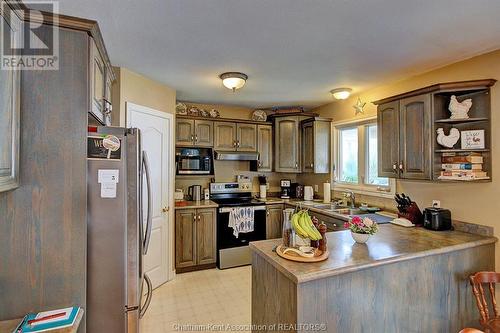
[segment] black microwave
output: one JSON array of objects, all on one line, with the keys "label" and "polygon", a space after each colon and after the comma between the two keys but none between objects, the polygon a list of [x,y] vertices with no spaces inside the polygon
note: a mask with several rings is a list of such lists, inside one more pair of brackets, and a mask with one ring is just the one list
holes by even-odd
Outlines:
[{"label": "black microwave", "polygon": [[176,148],[176,169],[177,175],[213,175],[213,153],[211,148]]}]

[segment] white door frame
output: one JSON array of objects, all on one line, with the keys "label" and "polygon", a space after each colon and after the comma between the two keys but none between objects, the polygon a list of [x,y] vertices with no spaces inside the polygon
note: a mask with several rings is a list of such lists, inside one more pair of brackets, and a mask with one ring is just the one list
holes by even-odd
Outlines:
[{"label": "white door frame", "polygon": [[169,120],[170,126],[170,133],[167,156],[168,166],[167,164],[168,169],[167,173],[170,178],[169,184],[166,195],[164,194],[168,199],[168,228],[166,228],[168,232],[167,238],[169,243],[168,245],[167,266],[167,281],[172,280],[175,276],[175,260],[174,256],[175,250],[175,237],[174,239],[175,231],[174,227],[175,225],[175,218],[174,209],[175,205],[173,196],[175,183],[175,169],[173,165],[173,160],[175,152],[175,137],[174,118],[173,114],[157,110],[151,108],[126,101],[125,103],[126,107],[126,121],[127,127],[131,127],[130,122],[131,117],[130,115],[131,109]]}]

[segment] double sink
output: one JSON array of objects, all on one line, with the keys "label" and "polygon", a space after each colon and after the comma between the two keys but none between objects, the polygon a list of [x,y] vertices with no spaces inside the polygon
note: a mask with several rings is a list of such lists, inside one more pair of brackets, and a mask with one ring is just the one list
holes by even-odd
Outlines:
[{"label": "double sink", "polygon": [[308,207],[307,206],[314,208],[323,210],[338,214],[347,216],[364,214],[368,212],[362,210],[358,208],[352,208],[344,206],[338,205],[331,203],[333,204],[308,204],[304,206]]}]

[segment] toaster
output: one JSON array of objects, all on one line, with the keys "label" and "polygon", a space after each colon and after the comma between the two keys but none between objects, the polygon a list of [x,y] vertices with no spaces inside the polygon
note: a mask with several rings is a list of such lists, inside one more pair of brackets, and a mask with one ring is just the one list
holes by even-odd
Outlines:
[{"label": "toaster", "polygon": [[423,227],[427,229],[438,231],[451,230],[452,228],[451,211],[447,209],[438,208],[432,207],[424,209],[423,216],[424,214],[424,220]]}]

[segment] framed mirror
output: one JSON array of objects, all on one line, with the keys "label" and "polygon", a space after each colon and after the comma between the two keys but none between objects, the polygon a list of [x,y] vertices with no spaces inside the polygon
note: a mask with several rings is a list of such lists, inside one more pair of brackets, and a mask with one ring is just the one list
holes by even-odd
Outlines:
[{"label": "framed mirror", "polygon": [[[0,192],[11,190],[19,186],[19,157],[20,135],[20,70],[16,69],[0,68]],[[6,12],[0,12],[0,18],[4,33],[0,41],[4,43],[4,38],[10,37],[11,42],[15,43],[19,41],[19,32],[17,25],[14,27],[16,17],[11,20]]]}]

